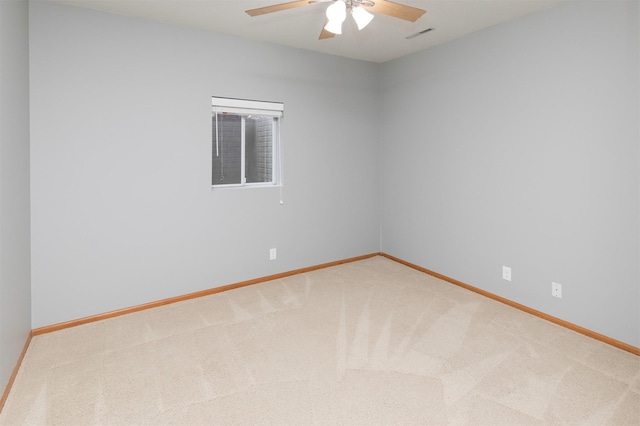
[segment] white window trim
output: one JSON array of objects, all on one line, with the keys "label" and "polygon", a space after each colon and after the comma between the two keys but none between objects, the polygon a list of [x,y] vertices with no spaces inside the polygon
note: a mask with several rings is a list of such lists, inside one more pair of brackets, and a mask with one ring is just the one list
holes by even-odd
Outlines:
[{"label": "white window trim", "polygon": [[[271,102],[228,98],[212,97],[212,113],[216,114],[227,113],[242,115],[254,115],[270,116],[278,119],[278,126],[275,121],[272,123],[273,131],[272,155],[271,153],[273,175],[271,182],[258,182],[246,183],[246,177],[245,162],[241,160],[241,182],[232,184],[211,185],[212,188],[248,188],[271,187],[282,187],[282,164],[281,129],[282,124],[280,120],[284,115],[284,104],[279,102]],[[243,116],[241,123],[242,128],[241,133],[241,158],[245,159],[245,120]]]},{"label": "white window trim", "polygon": [[213,112],[225,112],[234,113],[263,115],[270,116],[283,117],[284,109],[284,104],[277,102],[270,102],[249,100],[212,97],[212,102]]}]

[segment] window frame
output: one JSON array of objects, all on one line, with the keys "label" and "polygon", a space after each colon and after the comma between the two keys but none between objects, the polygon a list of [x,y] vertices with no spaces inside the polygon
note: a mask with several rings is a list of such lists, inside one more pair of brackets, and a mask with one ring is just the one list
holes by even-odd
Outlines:
[{"label": "window frame", "polygon": [[[284,114],[284,104],[280,102],[272,102],[232,98],[212,97],[212,118],[216,118],[217,114],[233,114],[241,117],[241,134],[240,183],[234,183],[214,184],[214,169],[213,160],[218,148],[218,138],[217,121],[212,126],[212,139],[211,188],[244,188],[277,187],[282,185],[281,133],[282,121]],[[246,171],[246,142],[245,125],[246,117],[251,116],[272,117],[271,162],[271,181],[265,182],[247,182]]]}]

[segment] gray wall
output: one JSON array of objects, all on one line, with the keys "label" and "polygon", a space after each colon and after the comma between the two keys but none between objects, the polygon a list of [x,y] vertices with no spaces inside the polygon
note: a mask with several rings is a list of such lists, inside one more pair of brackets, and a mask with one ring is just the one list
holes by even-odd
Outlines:
[{"label": "gray wall", "polygon": [[[374,64],[318,54],[45,2],[31,2],[31,41],[32,291],[34,328],[275,273],[379,251],[377,88],[378,67]],[[283,206],[279,189],[211,189],[211,95],[285,102],[283,127],[284,167]],[[278,248],[278,260],[268,261],[271,247]]]},{"label": "gray wall", "polygon": [[26,0],[1,0],[0,5],[0,393],[4,389],[26,341],[31,328],[30,288],[29,185],[29,115],[28,4]]},{"label": "gray wall", "polygon": [[[638,1],[601,2],[579,1],[549,9],[383,65],[381,79],[382,251],[635,346],[640,346],[640,322],[639,223],[640,219],[639,130]],[[563,299],[551,298],[551,281],[563,284]],[[501,280],[501,265],[512,267],[513,282]]]}]

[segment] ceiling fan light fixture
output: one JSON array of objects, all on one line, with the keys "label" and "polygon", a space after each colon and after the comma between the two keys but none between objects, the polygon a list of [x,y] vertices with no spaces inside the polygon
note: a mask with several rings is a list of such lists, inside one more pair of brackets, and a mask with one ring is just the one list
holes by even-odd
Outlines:
[{"label": "ceiling fan light fixture", "polygon": [[338,34],[338,35],[342,34],[342,21],[334,20],[329,20],[327,24],[325,25],[324,29],[334,34]]},{"label": "ceiling fan light fixture", "polygon": [[346,3],[342,0],[335,0],[326,10],[326,16],[329,21],[335,21],[341,24],[346,18]]},{"label": "ceiling fan light fixture", "polygon": [[324,29],[332,33],[337,34],[342,34],[342,24],[346,18],[346,3],[342,0],[336,0],[327,8],[326,12],[326,16],[328,20],[327,24],[325,25]]},{"label": "ceiling fan light fixture", "polygon": [[368,12],[364,9],[359,6],[352,9],[352,16],[359,30],[361,30],[367,26],[371,21],[373,19],[374,15]]}]

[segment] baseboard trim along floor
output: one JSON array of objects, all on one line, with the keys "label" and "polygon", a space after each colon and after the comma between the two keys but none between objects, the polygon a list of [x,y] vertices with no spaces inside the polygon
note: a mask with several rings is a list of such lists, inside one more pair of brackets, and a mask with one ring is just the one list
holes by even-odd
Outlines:
[{"label": "baseboard trim along floor", "polygon": [[12,373],[7,384],[0,400],[0,413],[3,408],[8,396],[12,386],[16,378],[18,372],[26,353],[32,338],[34,332],[30,332],[24,345],[21,353],[19,357]]},{"label": "baseboard trim along floor", "polygon": [[321,269],[361,260],[379,255],[453,284],[510,306],[587,336],[634,354],[640,356],[640,348],[631,345],[555,317],[457,280],[411,263],[383,252],[379,252],[321,264],[249,280],[214,288],[122,309],[74,320],[33,329],[31,334],[34,336],[84,324],[157,307],[226,291],[233,289]]},{"label": "baseboard trim along floor", "polygon": [[218,293],[238,288],[256,284],[326,268],[370,258],[381,254],[379,253],[372,253],[365,255],[359,256],[303,268],[244,281],[174,297],[109,312],[51,325],[33,329],[32,333],[34,336],[98,321],[149,309]]},{"label": "baseboard trim along floor", "polygon": [[30,343],[32,337],[34,336],[111,318],[178,302],[210,295],[238,288],[330,267],[366,259],[379,255],[409,267],[504,304],[579,333],[636,355],[640,356],[640,348],[631,345],[552,316],[518,303],[441,274],[419,266],[385,253],[379,252],[316,265],[218,287],[131,307],[33,329],[28,336],[21,354],[7,384],[0,400],[0,412],[3,407]]},{"label": "baseboard trim along floor", "polygon": [[631,345],[585,328],[561,319],[555,317],[486,291],[438,273],[403,260],[384,253],[379,253],[384,257],[448,282],[497,301],[522,311],[538,317],[589,337],[639,356],[640,356],[640,348]]}]

